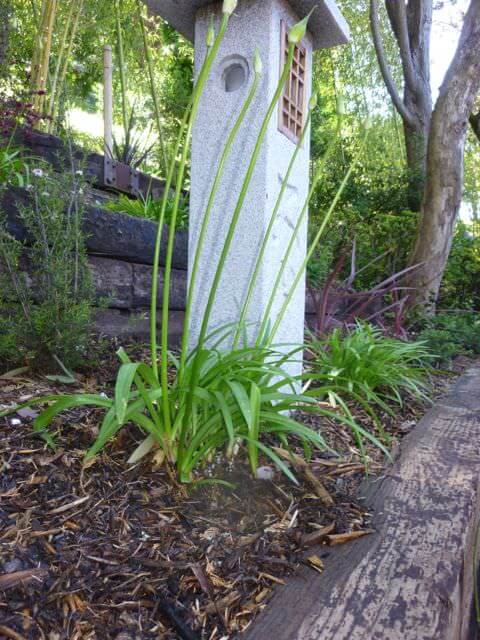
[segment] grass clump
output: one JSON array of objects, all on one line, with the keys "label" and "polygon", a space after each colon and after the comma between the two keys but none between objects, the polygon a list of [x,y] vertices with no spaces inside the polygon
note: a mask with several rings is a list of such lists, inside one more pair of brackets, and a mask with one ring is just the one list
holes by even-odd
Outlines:
[{"label": "grass clump", "polygon": [[313,338],[308,346],[313,372],[323,380],[327,379],[340,397],[357,399],[367,408],[373,404],[391,413],[389,406],[393,403],[403,407],[405,397],[415,400],[427,401],[429,392],[428,369],[433,356],[424,341],[408,342],[385,336],[380,329],[365,323],[358,323],[355,328],[346,332],[336,329],[327,337],[320,339]]},{"label": "grass clump", "polygon": [[[289,416],[296,409],[316,411],[316,391],[302,395],[293,388],[300,380],[288,376],[281,366],[294,354],[283,355],[268,347],[229,349],[211,348],[192,351],[180,378],[179,362],[172,354],[169,361],[175,372],[169,391],[169,423],[163,419],[161,405],[162,391],[152,367],[144,363],[132,363],[123,349],[118,352],[121,363],[113,398],[98,396],[70,396],[55,398],[53,403],[36,422],[36,429],[43,430],[60,411],[82,404],[103,407],[106,411],[97,439],[87,454],[87,458],[94,456],[129,422],[135,422],[148,436],[133,453],[129,461],[135,463],[153,448],[160,448],[168,465],[176,468],[179,479],[184,482],[192,481],[194,470],[203,469],[221,450],[228,460],[239,450],[245,450],[254,476],[258,466],[259,454],[263,454],[281,469],[291,480],[295,480],[289,468],[276,454],[272,441],[281,446],[287,445],[292,435],[301,440],[306,447],[327,448],[320,434],[297,422]],[[332,418],[350,423],[349,418],[338,416],[329,410],[324,412]],[[194,374],[197,380],[192,394],[188,393]]]},{"label": "grass clump", "polygon": [[[150,195],[145,196],[141,195],[135,200],[121,193],[118,200],[112,200],[104,206],[108,210],[154,221],[155,222],[159,220],[162,210],[163,203],[162,200],[156,200]],[[176,229],[181,230],[188,228],[189,216],[189,210],[188,197],[182,194],[179,203],[178,211],[176,215],[175,225]],[[174,200],[170,197],[167,201],[164,219],[165,224],[170,225],[174,209]]]}]

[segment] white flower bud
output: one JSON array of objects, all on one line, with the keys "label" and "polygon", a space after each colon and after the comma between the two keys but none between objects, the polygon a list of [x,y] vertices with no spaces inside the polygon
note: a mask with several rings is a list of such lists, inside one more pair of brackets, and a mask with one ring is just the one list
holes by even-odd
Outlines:
[{"label": "white flower bud", "polygon": [[238,2],[238,0],[224,0],[223,4],[223,8],[222,10],[224,14],[231,15],[235,10],[237,6]]}]

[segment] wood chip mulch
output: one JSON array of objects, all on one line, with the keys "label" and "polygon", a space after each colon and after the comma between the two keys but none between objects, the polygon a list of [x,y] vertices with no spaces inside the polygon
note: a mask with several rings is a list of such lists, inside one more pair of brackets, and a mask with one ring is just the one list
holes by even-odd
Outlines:
[{"label": "wood chip mulch", "polygon": [[[275,585],[282,584],[302,561],[314,571],[321,571],[329,553],[329,547],[369,533],[369,514],[356,494],[366,470],[349,433],[336,425],[322,423],[323,434],[340,455],[317,454],[307,467],[295,469],[300,481],[298,488],[277,472],[268,480],[254,480],[240,460],[230,469],[212,469],[213,474],[234,483],[234,488],[216,484],[181,486],[172,482],[164,467],[157,468],[152,458],[132,468],[125,463],[140,436],[137,431],[127,429],[89,466],[83,465],[83,456],[98,427],[101,411],[72,410],[60,422],[56,451],[47,448],[31,429],[32,412],[0,419],[0,638],[33,640],[154,639],[218,640],[232,638],[250,625],[256,614],[265,606]],[[45,378],[31,377],[0,380],[0,405],[53,390]],[[400,437],[413,418],[403,415],[388,428]],[[370,472],[380,471],[380,456],[371,454]],[[96,382],[84,379],[83,390]]]}]

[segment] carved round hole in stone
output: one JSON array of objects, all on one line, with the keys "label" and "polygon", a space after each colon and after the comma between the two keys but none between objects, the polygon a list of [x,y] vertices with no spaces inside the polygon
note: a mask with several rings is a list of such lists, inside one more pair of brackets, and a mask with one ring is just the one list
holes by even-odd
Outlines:
[{"label": "carved round hole in stone", "polygon": [[231,62],[225,69],[223,73],[223,83],[225,92],[230,93],[237,91],[243,87],[247,80],[247,69],[239,62]]}]

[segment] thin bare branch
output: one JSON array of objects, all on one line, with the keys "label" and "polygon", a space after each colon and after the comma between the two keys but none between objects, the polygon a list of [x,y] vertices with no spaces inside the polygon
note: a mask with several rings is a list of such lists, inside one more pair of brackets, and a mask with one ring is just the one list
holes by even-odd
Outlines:
[{"label": "thin bare branch", "polygon": [[404,121],[409,125],[413,125],[413,117],[401,98],[386,58],[380,27],[379,16],[378,0],[370,0],[370,24],[375,48],[380,68],[386,87],[397,110]]}]

